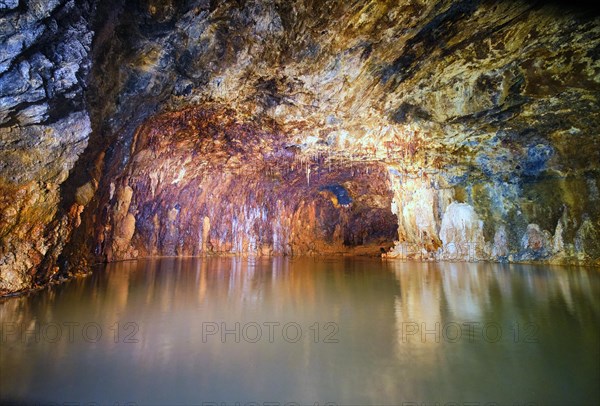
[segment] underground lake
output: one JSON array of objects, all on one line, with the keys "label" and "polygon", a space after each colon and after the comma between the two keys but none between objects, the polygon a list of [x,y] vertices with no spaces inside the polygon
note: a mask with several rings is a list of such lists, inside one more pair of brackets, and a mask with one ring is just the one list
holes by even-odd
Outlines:
[{"label": "underground lake", "polygon": [[599,401],[600,277],[597,271],[535,265],[473,263],[422,263],[349,258],[325,259],[165,258],[114,263],[90,276],[0,303],[0,320],[2,324],[1,389],[3,400],[23,404],[96,404],[305,405],[572,405],[595,404]]},{"label": "underground lake", "polygon": [[487,406],[600,405],[600,6],[579,0],[0,0],[0,405],[380,406]]}]

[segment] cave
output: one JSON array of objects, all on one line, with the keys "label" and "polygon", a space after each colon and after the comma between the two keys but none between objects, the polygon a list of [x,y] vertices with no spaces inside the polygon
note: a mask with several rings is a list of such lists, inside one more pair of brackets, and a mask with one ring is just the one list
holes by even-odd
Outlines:
[{"label": "cave", "polygon": [[[579,1],[489,0],[296,0],[0,0],[0,401],[11,404],[201,404],[205,405],[492,404],[600,404],[600,14],[594,5]],[[515,364],[529,351],[528,365]]]}]

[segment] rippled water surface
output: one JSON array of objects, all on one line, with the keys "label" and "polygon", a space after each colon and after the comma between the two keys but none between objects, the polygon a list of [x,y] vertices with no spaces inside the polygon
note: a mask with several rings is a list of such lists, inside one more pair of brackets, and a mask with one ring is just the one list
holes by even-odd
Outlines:
[{"label": "rippled water surface", "polygon": [[89,277],[75,280],[31,295],[0,301],[1,342],[0,361],[0,391],[3,401],[72,403],[127,404],[293,404],[381,405],[480,404],[540,405],[545,404],[600,404],[600,272],[589,270],[520,265],[411,263],[360,259],[311,260],[211,258],[207,259],[162,259],[112,264]]}]

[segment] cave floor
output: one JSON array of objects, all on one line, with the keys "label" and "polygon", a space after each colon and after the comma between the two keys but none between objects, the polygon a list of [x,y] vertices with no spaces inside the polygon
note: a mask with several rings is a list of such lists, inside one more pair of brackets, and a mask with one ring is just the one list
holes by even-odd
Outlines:
[{"label": "cave floor", "polygon": [[600,394],[596,379],[600,376],[600,274],[595,270],[528,265],[477,263],[420,263],[364,258],[303,259],[235,258],[166,258],[113,263],[88,277],[76,279],[35,293],[0,301],[2,332],[0,395],[2,402],[70,402],[106,404],[320,404],[471,404],[599,404]]}]

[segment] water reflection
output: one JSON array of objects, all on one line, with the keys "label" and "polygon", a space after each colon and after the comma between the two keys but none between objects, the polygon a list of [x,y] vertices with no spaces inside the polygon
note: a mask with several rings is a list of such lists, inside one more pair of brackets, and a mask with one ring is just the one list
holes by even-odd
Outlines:
[{"label": "water reflection", "polygon": [[597,383],[600,362],[598,327],[600,318],[600,305],[598,273],[581,270],[521,265],[473,264],[419,264],[398,262],[390,265],[400,284],[400,293],[395,302],[397,330],[396,355],[401,359],[419,358],[419,368],[413,370],[415,382],[428,381],[435,392],[445,394],[435,400],[450,399],[492,399],[501,404],[596,404],[599,395]]},{"label": "water reflection", "polygon": [[203,259],[163,259],[112,264],[102,272],[29,296],[0,302],[2,330],[0,392],[5,399],[33,401],[163,404],[296,402],[302,404],[383,404],[422,403],[576,404],[599,403],[600,276],[597,271],[518,265],[417,263],[360,259],[313,260],[211,258]]}]

